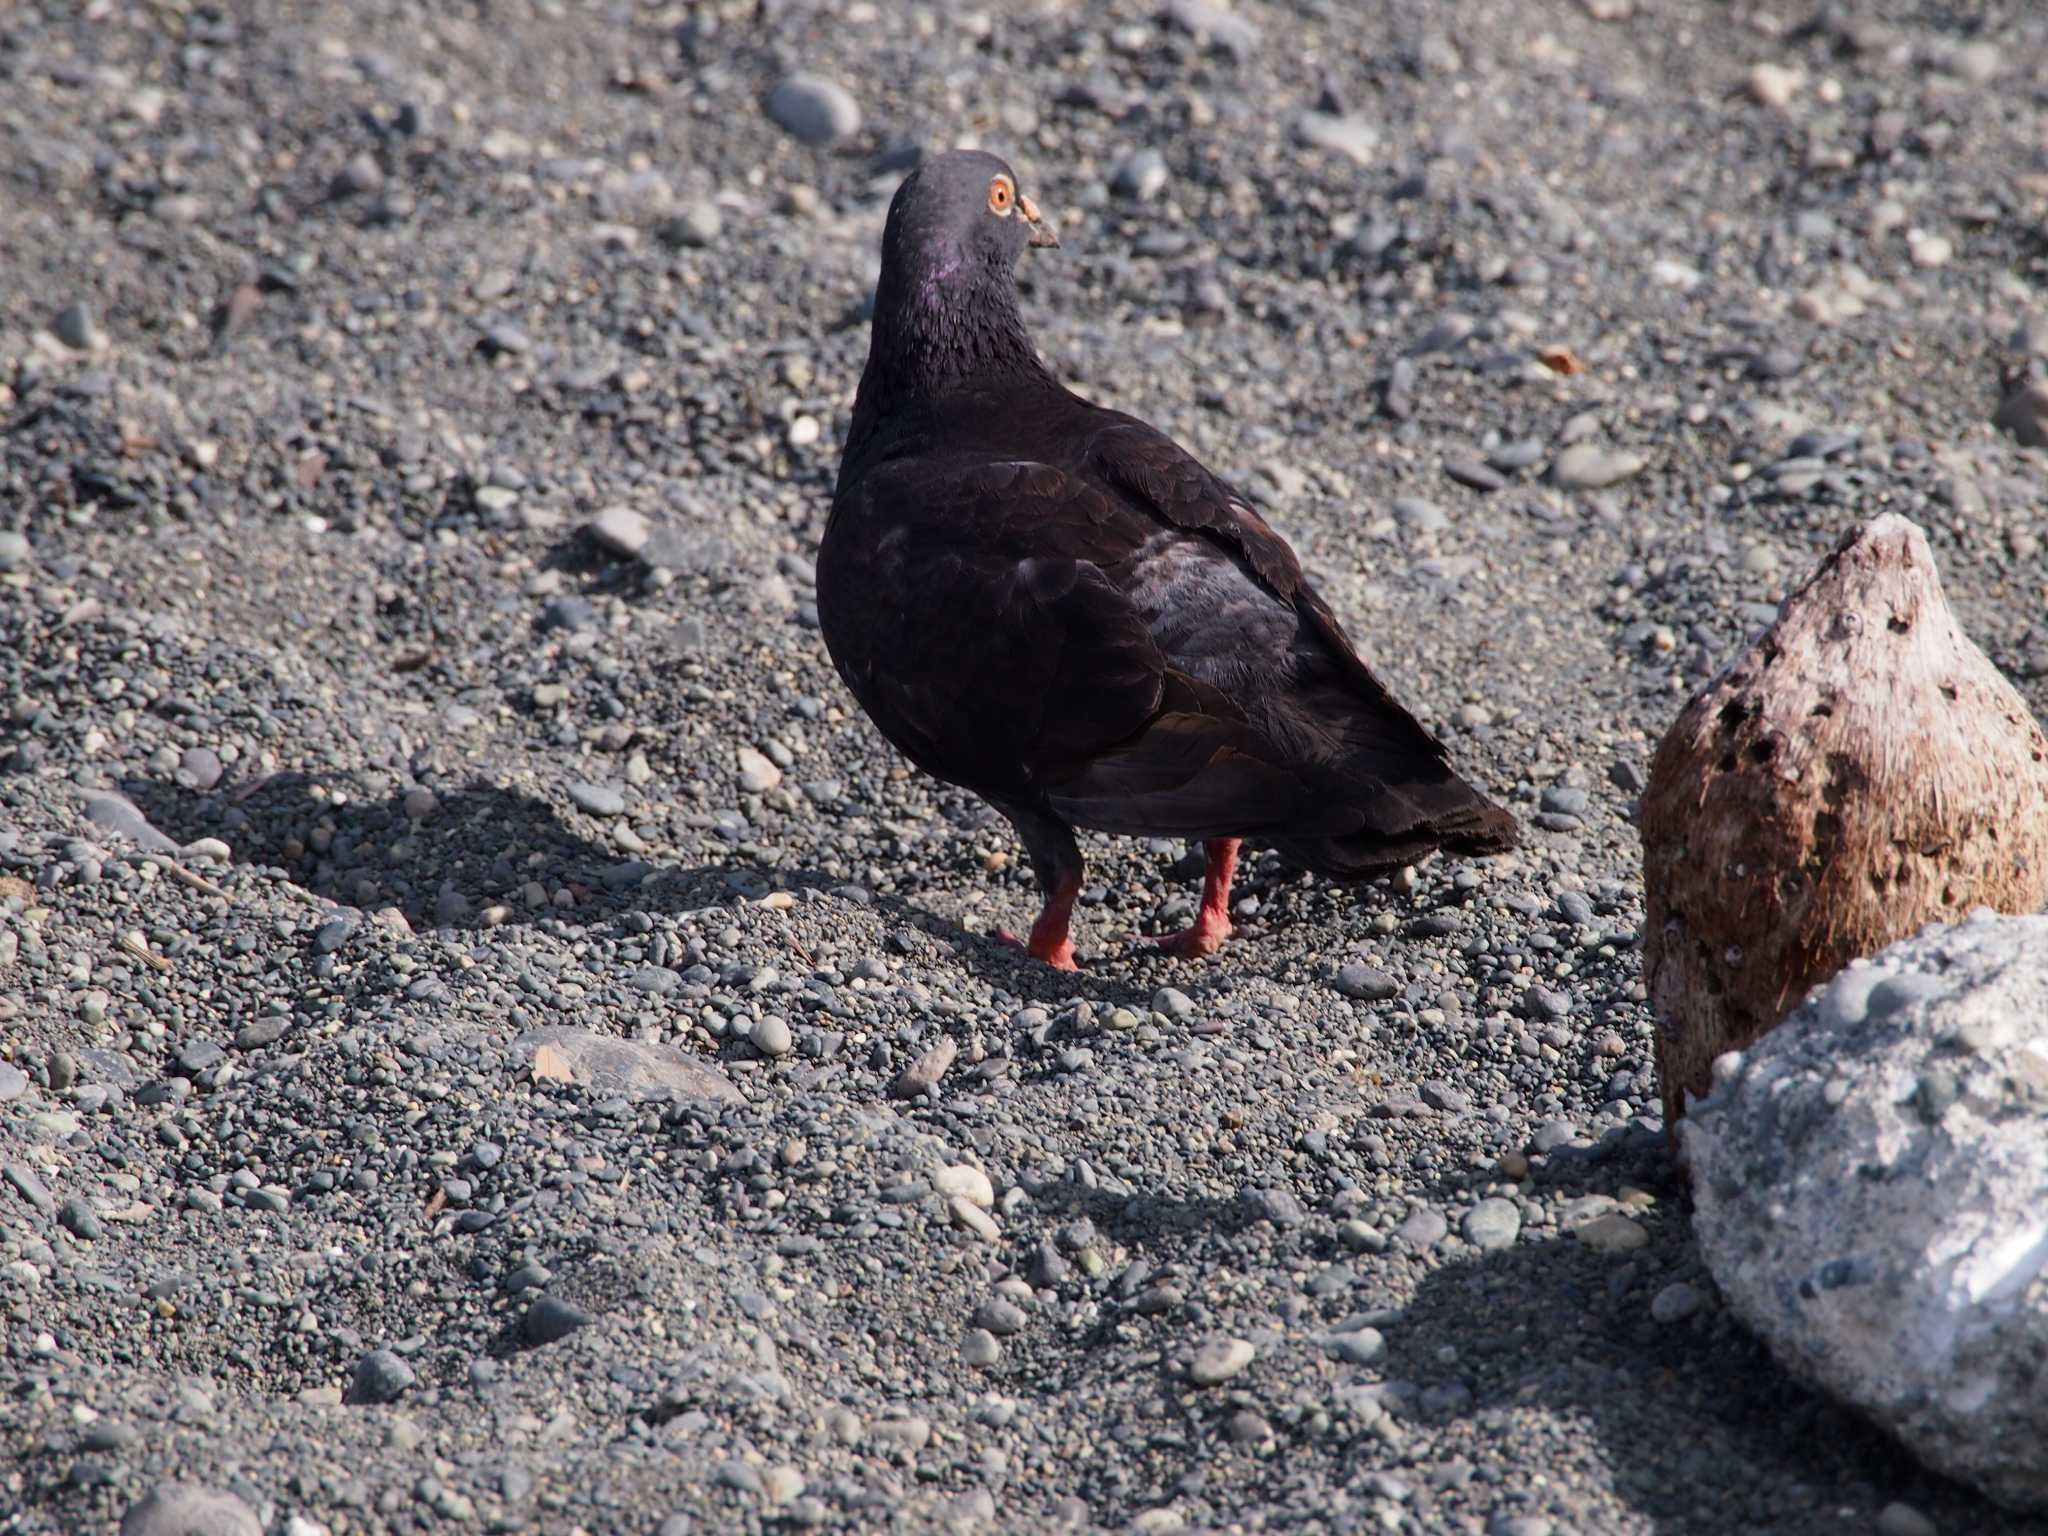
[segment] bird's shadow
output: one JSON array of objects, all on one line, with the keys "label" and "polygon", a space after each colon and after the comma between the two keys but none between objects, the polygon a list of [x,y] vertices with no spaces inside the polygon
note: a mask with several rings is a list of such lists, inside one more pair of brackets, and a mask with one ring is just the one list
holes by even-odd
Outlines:
[{"label": "bird's shadow", "polygon": [[1083,999],[1144,1007],[1159,980],[1100,971],[1075,975],[1055,971],[896,894],[867,892],[813,868],[769,866],[740,853],[691,864],[671,862],[658,850],[636,855],[592,840],[575,826],[575,814],[519,790],[483,783],[436,790],[430,809],[360,774],[286,771],[200,789],[161,779],[132,778],[120,787],[152,823],[182,845],[210,837],[226,842],[238,862],[283,870],[292,881],[332,904],[369,909],[396,907],[415,930],[529,924],[553,917],[585,924],[635,912],[669,916],[706,911],[786,890],[801,899],[870,908],[885,919],[884,950],[917,960],[952,956],[1016,1001],[1060,1009]]}]

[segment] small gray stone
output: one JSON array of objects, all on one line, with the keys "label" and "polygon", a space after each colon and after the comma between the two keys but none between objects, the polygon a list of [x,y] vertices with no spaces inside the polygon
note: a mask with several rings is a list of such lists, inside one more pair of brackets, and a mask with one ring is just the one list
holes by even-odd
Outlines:
[{"label": "small gray stone", "polygon": [[616,785],[577,781],[568,786],[569,797],[574,804],[591,815],[602,817],[614,817],[625,813],[627,805],[622,788]]},{"label": "small gray stone", "polygon": [[1550,473],[1553,483],[1569,489],[1599,489],[1619,483],[1639,473],[1649,461],[1641,454],[1608,448],[1594,443],[1578,443],[1562,450],[1553,462]]},{"label": "small gray stone", "polygon": [[1256,1359],[1256,1350],[1251,1343],[1241,1339],[1217,1336],[1205,1341],[1195,1351],[1188,1368],[1189,1379],[1195,1385],[1201,1387],[1217,1386],[1237,1376]]},{"label": "small gray stone", "polygon": [[103,1235],[104,1229],[100,1219],[85,1199],[75,1196],[66,1200],[59,1210],[57,1219],[60,1225],[77,1237],[86,1241],[94,1241]]},{"label": "small gray stone", "polygon": [[1311,148],[1344,155],[1360,165],[1368,164],[1375,158],[1380,140],[1379,129],[1367,118],[1312,111],[1302,114],[1295,122],[1295,134],[1300,143]]},{"label": "small gray stone", "polygon": [[1448,1233],[1448,1220],[1441,1212],[1422,1206],[1411,1212],[1398,1227],[1396,1234],[1417,1252],[1426,1252],[1435,1247]]},{"label": "small gray stone", "polygon": [[530,1345],[541,1346],[562,1340],[595,1320],[592,1315],[580,1307],[545,1292],[531,1304],[523,1322],[523,1335]]},{"label": "small gray stone", "polygon": [[177,1053],[176,1064],[180,1071],[188,1075],[197,1075],[210,1070],[226,1059],[226,1050],[218,1042],[203,1038],[194,1038],[183,1043]]},{"label": "small gray stone", "polygon": [[651,536],[652,526],[648,518],[633,508],[623,504],[610,504],[600,509],[585,525],[585,531],[593,541],[606,550],[623,558],[636,558],[646,549]]},{"label": "small gray stone", "polygon": [[1669,1325],[1685,1320],[1699,1310],[1705,1299],[1698,1288],[1681,1280],[1666,1286],[1659,1291],[1651,1302],[1651,1315],[1658,1324]]},{"label": "small gray stone", "polygon": [[359,1404],[382,1404],[394,1401],[416,1383],[417,1378],[412,1368],[392,1350],[381,1348],[367,1353],[358,1360],[352,1378],[350,1400]]},{"label": "small gray stone", "polygon": [[803,143],[814,146],[826,145],[853,135],[860,127],[861,113],[856,100],[842,85],[814,75],[799,73],[788,76],[772,87],[765,107],[771,119]]},{"label": "small gray stone", "polygon": [[97,338],[90,312],[83,303],[73,303],[64,307],[55,318],[53,325],[54,333],[63,344],[75,350],[88,350],[93,346]]},{"label": "small gray stone", "polygon": [[1933,1520],[1917,1508],[1902,1501],[1894,1501],[1884,1506],[1874,1523],[1877,1536],[1939,1536],[1938,1528]]},{"label": "small gray stone", "polygon": [[262,1524],[248,1504],[233,1493],[188,1483],[165,1481],[128,1507],[122,1518],[119,1536],[263,1536]]},{"label": "small gray stone", "polygon": [[793,1039],[790,1027],[786,1021],[775,1015],[765,1015],[753,1024],[749,1037],[756,1050],[765,1057],[778,1058],[789,1055],[793,1049]]},{"label": "small gray stone", "polygon": [[37,1211],[46,1216],[53,1215],[56,1208],[54,1198],[45,1184],[26,1163],[10,1162],[0,1168],[0,1173]]},{"label": "small gray stone", "polygon": [[324,955],[333,954],[345,946],[357,931],[360,923],[359,918],[346,914],[329,919],[314,932],[313,947],[316,953]]},{"label": "small gray stone", "polygon": [[934,1092],[940,1081],[951,1066],[958,1053],[958,1044],[949,1038],[945,1038],[919,1055],[898,1077],[891,1086],[892,1097],[907,1099]]},{"label": "small gray stone", "polygon": [[723,232],[723,217],[717,205],[709,200],[700,200],[692,203],[676,215],[662,223],[660,237],[669,245],[685,248],[708,247],[718,242]]},{"label": "small gray stone", "polygon": [[1300,1227],[1307,1221],[1307,1214],[1298,1198],[1289,1190],[1276,1186],[1249,1188],[1242,1194],[1242,1203],[1248,1215],[1254,1220],[1265,1221],[1284,1229]]},{"label": "small gray stone", "polygon": [[1359,1327],[1329,1334],[1324,1341],[1327,1352],[1334,1358],[1346,1364],[1365,1365],[1375,1363],[1386,1355],[1385,1337],[1376,1329],[1369,1327]]},{"label": "small gray stone", "polygon": [[1441,532],[1449,526],[1449,518],[1433,503],[1417,496],[1396,496],[1390,505],[1396,521],[1418,533]]},{"label": "small gray stone", "polygon": [[999,1338],[1011,1337],[1021,1332],[1026,1324],[1026,1315],[1017,1304],[1003,1297],[994,1297],[984,1302],[977,1308],[973,1319],[976,1326]]},{"label": "small gray stone", "polygon": [[1397,996],[1401,990],[1400,984],[1394,977],[1382,970],[1358,963],[1341,966],[1336,979],[1337,990],[1346,997],[1369,1001],[1381,1001]]},{"label": "small gray stone", "polygon": [[[29,1079],[23,1070],[10,1064],[0,1063],[0,1103],[7,1103],[21,1097],[28,1089]],[[52,1071],[52,1088],[59,1087],[55,1080],[56,1074]],[[1,962],[6,957],[0,957]]]},{"label": "small gray stone", "polygon": [[1510,1247],[1517,1239],[1521,1225],[1521,1215],[1514,1201],[1501,1197],[1489,1197],[1478,1202],[1461,1220],[1461,1232],[1467,1241],[1484,1250],[1495,1250]]},{"label": "small gray stone", "polygon": [[1111,190],[1119,196],[1139,201],[1148,201],[1164,190],[1170,178],[1169,171],[1163,156],[1157,149],[1145,148],[1134,152],[1118,164],[1111,177]]},{"label": "small gray stone", "polygon": [[8,573],[26,568],[33,558],[33,548],[26,536],[13,530],[0,530],[0,573]]},{"label": "small gray stone", "polygon": [[1184,992],[1172,987],[1160,988],[1154,995],[1151,1005],[1154,1012],[1176,1020],[1184,1019],[1195,1013],[1195,1004]]},{"label": "small gray stone", "polygon": [[962,1361],[971,1367],[986,1368],[995,1365],[1001,1358],[1002,1346],[995,1336],[988,1330],[978,1327],[969,1330],[962,1343]]}]

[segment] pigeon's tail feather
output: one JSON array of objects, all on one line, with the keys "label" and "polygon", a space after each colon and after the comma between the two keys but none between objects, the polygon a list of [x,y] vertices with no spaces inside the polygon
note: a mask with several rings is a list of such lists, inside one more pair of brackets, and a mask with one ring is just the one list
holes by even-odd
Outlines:
[{"label": "pigeon's tail feather", "polygon": [[1520,831],[1512,815],[1447,770],[1442,778],[1419,783],[1375,786],[1355,807],[1365,824],[1356,830],[1320,836],[1274,838],[1271,844],[1289,859],[1329,878],[1353,880],[1371,877],[1414,862],[1436,850],[1470,856],[1500,853],[1517,845]]}]

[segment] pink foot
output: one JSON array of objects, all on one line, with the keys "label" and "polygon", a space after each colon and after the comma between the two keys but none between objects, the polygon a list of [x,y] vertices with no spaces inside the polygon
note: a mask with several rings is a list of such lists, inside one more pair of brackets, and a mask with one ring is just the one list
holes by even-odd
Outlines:
[{"label": "pink foot", "polygon": [[1206,864],[1203,902],[1192,925],[1180,933],[1146,940],[1168,954],[1183,959],[1199,959],[1215,953],[1232,932],[1232,926],[1228,914],[1230,888],[1239,849],[1239,839],[1211,839],[1204,846]]},{"label": "pink foot", "polygon": [[1190,928],[1171,935],[1146,937],[1141,941],[1179,959],[1190,960],[1204,958],[1219,950],[1232,931],[1228,918],[1214,918],[1205,911]]},{"label": "pink foot", "polygon": [[997,929],[994,934],[996,941],[1006,947],[1021,950],[1054,969],[1064,971],[1078,971],[1071,940],[1063,934],[1055,941],[1049,940],[1041,944],[1035,932],[1030,940],[1023,939],[1006,929]]}]

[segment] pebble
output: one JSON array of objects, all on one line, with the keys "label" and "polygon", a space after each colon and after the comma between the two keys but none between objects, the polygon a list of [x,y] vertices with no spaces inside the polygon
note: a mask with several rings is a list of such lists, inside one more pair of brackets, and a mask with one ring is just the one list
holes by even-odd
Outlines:
[{"label": "pebble", "polygon": [[1441,532],[1449,526],[1449,519],[1435,504],[1423,498],[1412,496],[1396,496],[1391,503],[1391,509],[1396,521],[1418,533]]},{"label": "pebble", "polygon": [[1934,1521],[1916,1507],[1902,1501],[1892,1501],[1881,1509],[1875,1522],[1876,1536],[1939,1536],[1938,1528]]},{"label": "pebble", "polygon": [[[29,1079],[23,1070],[10,1064],[0,1063],[0,1103],[12,1102],[27,1092],[29,1085]],[[13,957],[10,953],[0,951],[0,965],[6,965]],[[61,1087],[55,1080],[57,1074],[52,1071],[52,1088]],[[15,936],[10,933],[6,937],[11,939]]]},{"label": "pebble", "polygon": [[627,804],[622,788],[616,785],[574,780],[568,787],[568,796],[577,807],[594,816],[615,817],[625,813]]},{"label": "pebble", "polygon": [[263,1536],[263,1527],[256,1514],[246,1502],[233,1493],[189,1483],[167,1482],[158,1485],[128,1507],[122,1518],[119,1536]]},{"label": "pebble", "polygon": [[963,1362],[971,1367],[986,1368],[994,1365],[1001,1359],[1002,1345],[990,1330],[978,1327],[969,1330],[963,1340],[961,1352]]},{"label": "pebble", "polygon": [[33,547],[25,535],[13,530],[0,530],[0,573],[9,573],[25,569],[33,559]]},{"label": "pebble", "polygon": [[1562,450],[1553,462],[1550,472],[1552,482],[1567,489],[1600,489],[1619,483],[1639,473],[1647,464],[1646,457],[1638,453],[1607,448],[1593,443],[1578,443]]},{"label": "pebble", "polygon": [[1375,1363],[1386,1355],[1384,1335],[1370,1326],[1330,1333],[1325,1340],[1325,1349],[1334,1358],[1346,1364],[1365,1365]]},{"label": "pebble", "polygon": [[1626,1253],[1645,1246],[1649,1240],[1649,1234],[1639,1223],[1619,1212],[1609,1212],[1595,1217],[1572,1229],[1572,1236],[1596,1251],[1613,1254]]},{"label": "pebble", "polygon": [[47,1217],[55,1214],[56,1203],[52,1194],[35,1172],[26,1163],[10,1162],[0,1169],[0,1173],[32,1207]]},{"label": "pebble", "polygon": [[1152,1011],[1173,1020],[1183,1020],[1193,1015],[1197,1006],[1183,991],[1172,987],[1164,987],[1155,992],[1151,1002]]},{"label": "pebble", "polygon": [[630,506],[615,503],[603,507],[584,524],[586,533],[602,548],[622,558],[637,558],[646,548],[652,535],[652,526],[648,518]]},{"label": "pebble", "polygon": [[783,770],[756,748],[741,746],[737,751],[740,786],[743,792],[755,794],[764,793],[777,787],[783,782]]},{"label": "pebble", "polygon": [[1123,159],[1114,170],[1110,180],[1111,190],[1118,196],[1139,201],[1150,201],[1165,189],[1171,176],[1164,158],[1157,149],[1145,148],[1134,152]]},{"label": "pebble", "polygon": [[1188,1367],[1189,1380],[1198,1387],[1217,1386],[1237,1376],[1252,1363],[1256,1356],[1255,1347],[1246,1340],[1230,1337],[1213,1337],[1197,1347]]},{"label": "pebble", "polygon": [[1448,1220],[1442,1213],[1427,1207],[1421,1207],[1409,1213],[1397,1229],[1397,1235],[1418,1253],[1432,1250],[1448,1233]]},{"label": "pebble", "polygon": [[1690,1283],[1680,1281],[1667,1285],[1658,1292],[1651,1302],[1651,1315],[1658,1324],[1671,1325],[1690,1317],[1700,1309],[1705,1299],[1703,1293]]},{"label": "pebble", "polygon": [[103,1235],[104,1228],[100,1219],[85,1198],[75,1196],[67,1199],[59,1209],[57,1218],[60,1225],[83,1241],[95,1241]]},{"label": "pebble", "polygon": [[947,1198],[962,1198],[985,1210],[993,1207],[995,1199],[992,1183],[987,1174],[980,1169],[968,1164],[952,1164],[938,1168],[931,1177],[931,1186],[940,1195]]},{"label": "pebble", "polygon": [[1376,157],[1380,142],[1379,129],[1365,117],[1310,111],[1295,119],[1296,138],[1307,147],[1343,155],[1360,165],[1370,164]]},{"label": "pebble", "polygon": [[1467,1241],[1484,1250],[1497,1250],[1512,1246],[1518,1237],[1521,1226],[1521,1215],[1514,1201],[1501,1197],[1489,1197],[1478,1202],[1461,1220],[1461,1232]]},{"label": "pebble", "polygon": [[785,77],[770,90],[765,107],[771,119],[801,142],[816,147],[830,144],[855,134],[861,125],[861,110],[851,93],[836,82],[814,75],[799,73]]},{"label": "pebble", "polygon": [[83,303],[72,303],[60,310],[53,323],[54,333],[63,344],[77,351],[91,350],[97,340],[97,333],[89,311]]},{"label": "pebble", "polygon": [[1944,236],[1917,229],[1908,230],[1906,237],[1909,257],[1914,266],[1924,269],[1933,269],[1945,266],[1953,259],[1955,253],[1953,242]]},{"label": "pebble", "polygon": [[528,1309],[523,1325],[524,1337],[529,1344],[540,1346],[559,1341],[595,1321],[592,1315],[580,1307],[545,1292],[536,1299]]},{"label": "pebble", "polygon": [[795,1468],[785,1464],[778,1464],[768,1468],[761,1474],[760,1481],[763,1492],[771,1506],[782,1507],[790,1505],[802,1495],[806,1486],[804,1478]]},{"label": "pebble", "polygon": [[789,1023],[775,1015],[766,1015],[754,1022],[749,1038],[756,1050],[766,1057],[779,1058],[789,1055],[795,1047]]},{"label": "pebble", "polygon": [[995,1244],[1000,1240],[1001,1229],[991,1216],[972,1201],[962,1196],[953,1196],[947,1200],[947,1212],[955,1224],[971,1232],[985,1242]]},{"label": "pebble", "polygon": [[976,1310],[973,1320],[976,1327],[985,1330],[999,1339],[1018,1335],[1026,1325],[1026,1314],[1015,1302],[1002,1297],[995,1297],[983,1302]]},{"label": "pebble", "polygon": [[1445,460],[1444,469],[1449,478],[1470,488],[1483,492],[1499,491],[1508,484],[1507,475],[1480,460],[1464,457],[1453,457]]},{"label": "pebble", "polygon": [[1300,1201],[1290,1190],[1277,1186],[1265,1186],[1247,1189],[1242,1196],[1242,1203],[1248,1215],[1254,1220],[1269,1222],[1277,1228],[1288,1229],[1300,1227],[1307,1221],[1307,1213]]},{"label": "pebble", "polygon": [[669,245],[685,248],[709,247],[719,241],[723,232],[723,217],[717,205],[709,200],[698,200],[690,204],[679,213],[662,224],[659,235]]},{"label": "pebble", "polygon": [[1787,107],[1805,84],[1805,74],[1801,71],[1765,61],[1754,65],[1747,78],[1747,89],[1752,99],[1759,105],[1781,110]]},{"label": "pebble", "polygon": [[385,174],[373,155],[365,151],[352,156],[335,176],[332,190],[337,197],[364,195],[376,192],[384,186]]},{"label": "pebble", "polygon": [[351,1400],[360,1404],[384,1404],[393,1402],[416,1383],[416,1375],[412,1368],[392,1350],[381,1348],[362,1355],[355,1368],[352,1379]]},{"label": "pebble", "polygon": [[1381,1001],[1397,996],[1401,990],[1401,984],[1385,971],[1359,963],[1341,966],[1336,977],[1336,987],[1339,993],[1350,998],[1371,1001]]},{"label": "pebble", "polygon": [[906,1099],[933,1092],[957,1057],[959,1046],[951,1038],[944,1038],[921,1054],[897,1077],[891,1088],[892,1097]]}]

